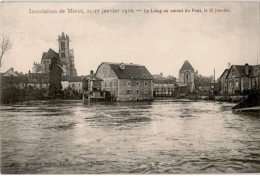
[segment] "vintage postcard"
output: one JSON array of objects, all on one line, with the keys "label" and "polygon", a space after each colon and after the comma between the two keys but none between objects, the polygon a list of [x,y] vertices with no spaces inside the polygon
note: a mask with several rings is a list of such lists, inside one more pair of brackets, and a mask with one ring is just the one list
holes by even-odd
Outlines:
[{"label": "vintage postcard", "polygon": [[0,2],[0,78],[1,95],[0,116],[1,138],[1,174],[211,174],[260,173],[260,167],[260,58],[260,2]]}]

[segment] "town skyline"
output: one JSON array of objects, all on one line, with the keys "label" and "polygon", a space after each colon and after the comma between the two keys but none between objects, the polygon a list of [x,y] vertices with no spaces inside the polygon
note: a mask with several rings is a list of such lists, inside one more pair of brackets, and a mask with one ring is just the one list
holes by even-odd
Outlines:
[{"label": "town skyline", "polygon": [[[210,5],[216,7],[228,7],[233,10],[228,14],[196,15],[197,14],[155,15],[128,15],[124,16],[111,14],[102,16],[88,15],[70,15],[66,14],[60,15],[32,15],[27,12],[28,8],[26,3],[19,3],[13,4],[9,3],[1,4],[0,9],[3,14],[0,23],[1,28],[0,32],[9,35],[14,44],[13,49],[3,57],[1,72],[5,72],[12,67],[19,72],[28,73],[32,68],[33,62],[41,62],[42,53],[50,48],[58,52],[58,36],[62,31],[69,35],[71,40],[71,48],[74,49],[75,57],[75,65],[79,75],[87,75],[91,69],[95,71],[101,62],[118,62],[131,63],[145,65],[152,74],[158,74],[162,72],[165,76],[171,75],[177,78],[179,70],[185,60],[188,60],[197,72],[204,76],[209,76],[214,74],[214,67],[216,71],[216,79],[220,76],[224,69],[228,68],[228,63],[239,65],[245,65],[246,62],[250,65],[256,65],[259,60],[259,18],[259,9],[256,3],[202,3],[205,7]],[[135,8],[138,3],[99,3],[99,7],[128,7]],[[98,7],[95,3],[89,4],[71,4],[61,4],[60,8],[65,8],[69,6],[75,8],[85,7],[92,8]],[[142,5],[142,8],[166,8],[168,3],[147,3]],[[187,8],[192,7],[201,6],[201,3],[174,3],[175,8],[180,7]],[[55,7],[55,3],[40,4],[46,8],[51,7]],[[29,4],[31,8],[38,8],[40,3]],[[17,9],[16,13],[6,11],[11,9]],[[16,8],[16,6],[24,6],[21,8]]]}]

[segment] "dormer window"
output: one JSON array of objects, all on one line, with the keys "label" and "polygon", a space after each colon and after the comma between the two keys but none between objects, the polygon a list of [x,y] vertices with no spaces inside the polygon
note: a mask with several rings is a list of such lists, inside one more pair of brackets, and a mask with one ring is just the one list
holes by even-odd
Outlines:
[{"label": "dormer window", "polygon": [[125,65],[126,64],[123,63],[119,64],[119,68],[123,70],[124,68],[125,70]]}]

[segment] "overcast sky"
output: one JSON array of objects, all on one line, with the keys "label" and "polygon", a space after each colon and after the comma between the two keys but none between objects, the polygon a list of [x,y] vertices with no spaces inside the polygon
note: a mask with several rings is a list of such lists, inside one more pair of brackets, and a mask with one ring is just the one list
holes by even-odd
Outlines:
[{"label": "overcast sky", "polygon": [[[71,40],[70,47],[74,49],[75,57],[75,64],[79,75],[89,74],[90,69],[96,71],[99,64],[103,62],[116,62],[135,63],[145,65],[151,74],[157,74],[161,72],[165,75],[172,75],[177,77],[180,68],[185,60],[189,60],[194,69],[204,76],[212,75],[215,67],[217,78],[227,67],[229,62],[232,64],[243,65],[247,63],[254,66],[257,62],[257,51],[259,51],[259,2],[213,2],[209,3],[193,2],[192,3],[184,2],[180,3],[176,2],[144,2],[140,3],[136,2],[127,3],[113,2],[49,3],[0,3],[0,34],[5,33],[10,37],[14,44],[13,48],[4,56],[0,71],[4,72],[11,67],[20,72],[27,73],[32,67],[34,61],[40,62],[42,53],[47,52],[50,47],[58,53],[58,46],[57,37],[63,32],[69,35]],[[170,13],[166,14],[150,13],[145,14],[141,12],[137,12],[133,14],[118,14],[100,15],[92,14],[29,14],[29,9],[39,10],[44,9],[60,10],[61,8],[65,9],[70,8],[87,10],[88,9],[109,9],[113,8],[124,9],[158,9],[215,8],[223,8],[230,9],[230,13]]]}]

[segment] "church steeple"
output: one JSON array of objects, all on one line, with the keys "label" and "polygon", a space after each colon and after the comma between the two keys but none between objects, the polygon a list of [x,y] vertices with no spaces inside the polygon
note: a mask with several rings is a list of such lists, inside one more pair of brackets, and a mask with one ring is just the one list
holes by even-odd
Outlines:
[{"label": "church steeple", "polygon": [[60,35],[58,36],[59,48],[59,56],[60,60],[64,67],[64,75],[74,76],[78,75],[77,74],[74,63],[74,57],[75,56],[71,55],[71,51],[69,45],[70,40],[68,35],[63,32],[62,33],[60,37]]}]

